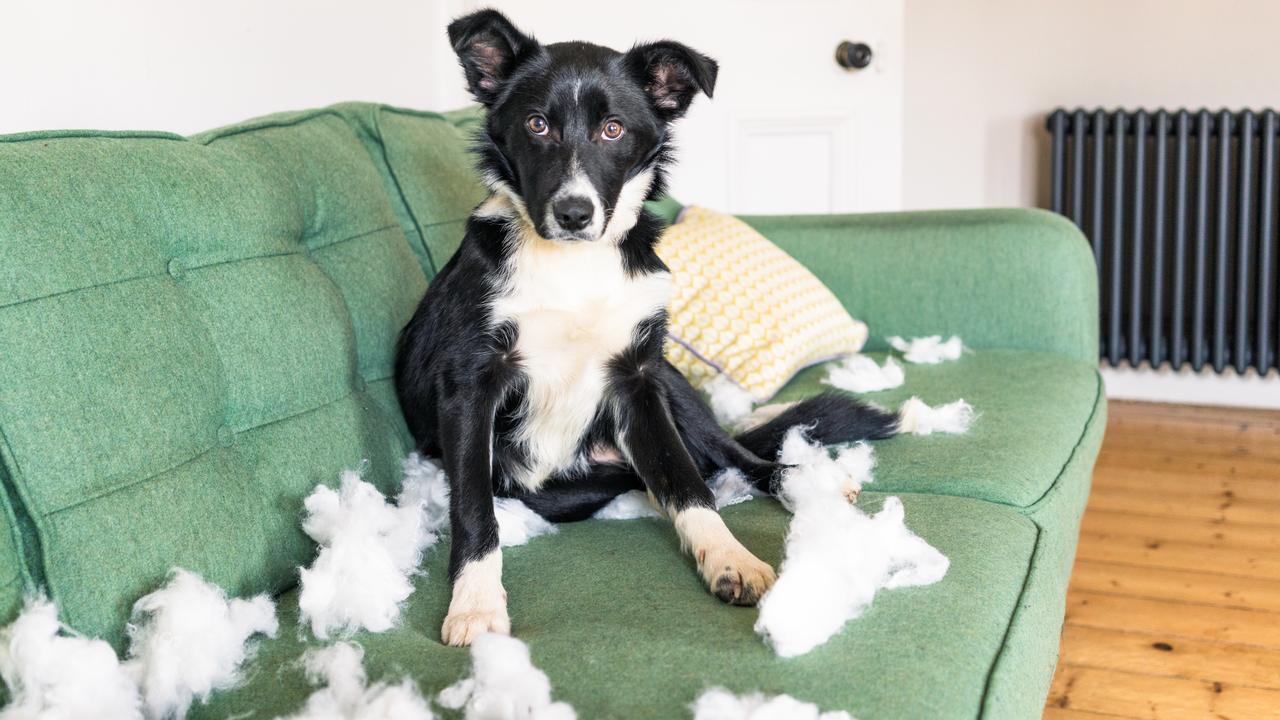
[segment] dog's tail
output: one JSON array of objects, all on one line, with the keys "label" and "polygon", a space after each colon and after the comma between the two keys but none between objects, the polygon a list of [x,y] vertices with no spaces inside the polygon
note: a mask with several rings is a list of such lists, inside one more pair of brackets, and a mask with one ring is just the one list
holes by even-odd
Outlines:
[{"label": "dog's tail", "polygon": [[888,438],[898,433],[899,419],[897,414],[860,401],[847,395],[828,392],[807,399],[787,407],[770,419],[737,435],[735,439],[759,458],[771,461],[776,460],[786,434],[793,426],[805,425],[809,439],[825,445]]}]

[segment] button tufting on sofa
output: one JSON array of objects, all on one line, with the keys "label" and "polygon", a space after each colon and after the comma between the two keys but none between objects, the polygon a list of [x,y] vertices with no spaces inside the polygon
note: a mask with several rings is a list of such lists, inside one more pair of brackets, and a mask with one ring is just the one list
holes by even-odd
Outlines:
[{"label": "button tufting on sofa", "polygon": [[[392,383],[395,340],[432,278],[458,247],[470,209],[484,197],[466,151],[481,116],[473,110],[440,114],[355,103],[255,120],[188,138],[150,133],[53,132],[0,137],[0,612],[12,619],[24,593],[47,589],[70,627],[121,646],[131,604],[161,584],[171,566],[185,566],[237,596],[272,591],[280,603],[282,633],[262,646],[241,688],[218,693],[191,718],[280,717],[297,711],[310,689],[297,660],[309,643],[297,620],[297,571],[316,551],[300,528],[303,498],[320,482],[336,484],[339,471],[369,460],[365,477],[387,493],[398,488],[402,459],[411,447]],[[954,364],[908,369],[906,386],[869,399],[894,404],[910,393],[934,401],[966,397],[982,415],[968,435],[896,438],[879,444],[877,478],[860,501],[873,510],[886,493],[901,494],[911,529],[951,558],[951,571],[935,587],[894,589],[826,645],[801,658],[780,661],[754,633],[752,610],[726,607],[704,590],[691,565],[680,559],[669,524],[656,520],[576,523],[503,554],[515,632],[581,718],[686,717],[688,704],[705,686],[787,693],[864,718],[1026,718],[1040,714],[1053,668],[1076,534],[1106,416],[1096,367],[1096,275],[1086,243],[1068,223],[1045,213],[994,210],[746,219],[814,272],[871,328],[873,352],[886,334],[959,333],[974,350]],[[446,541],[427,556],[399,628],[383,634],[360,634],[371,681],[411,676],[425,692],[435,692],[467,674],[467,652],[441,645],[438,628],[449,601]],[[779,561],[790,515],[773,500],[759,499],[726,509],[726,522],[748,547],[771,563]],[[825,389],[815,367],[783,389],[787,400]]]}]

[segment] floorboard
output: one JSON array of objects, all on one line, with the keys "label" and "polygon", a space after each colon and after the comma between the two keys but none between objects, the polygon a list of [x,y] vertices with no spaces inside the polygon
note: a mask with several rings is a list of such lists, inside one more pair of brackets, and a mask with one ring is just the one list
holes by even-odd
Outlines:
[{"label": "floorboard", "polygon": [[1280,412],[1113,402],[1109,410],[1108,431],[1095,473],[1069,592],[1059,665],[1043,716],[1051,720],[1105,720],[1109,718],[1142,718],[1147,720],[1280,718]]}]

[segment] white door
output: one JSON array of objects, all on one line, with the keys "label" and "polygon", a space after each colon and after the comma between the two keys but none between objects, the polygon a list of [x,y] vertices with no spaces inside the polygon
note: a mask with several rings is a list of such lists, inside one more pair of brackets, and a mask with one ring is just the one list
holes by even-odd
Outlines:
[{"label": "white door", "polygon": [[[901,206],[901,181],[903,0],[652,0],[628,5],[587,0],[501,0],[483,3],[506,12],[516,25],[545,43],[580,39],[626,51],[637,40],[673,38],[717,59],[721,67],[713,100],[699,97],[676,129],[677,165],[671,177],[671,192],[679,201],[742,213],[795,213],[894,210]],[[847,69],[837,64],[836,49],[844,41],[866,44],[871,50],[871,63],[863,69]],[[455,63],[447,63],[445,71],[458,74],[440,99],[461,101],[455,90],[462,83]],[[446,14],[465,12],[479,5],[465,0],[440,3]]]}]

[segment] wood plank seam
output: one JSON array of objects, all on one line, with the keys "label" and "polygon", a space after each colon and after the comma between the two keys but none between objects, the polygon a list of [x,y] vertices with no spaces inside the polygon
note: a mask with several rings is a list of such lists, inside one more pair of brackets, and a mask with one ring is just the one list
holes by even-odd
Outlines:
[{"label": "wood plank seam", "polygon": [[1044,713],[1049,720],[1220,718],[1280,717],[1280,441],[1280,412],[1112,402],[1102,451],[1097,463],[1068,595],[1061,657]]}]

